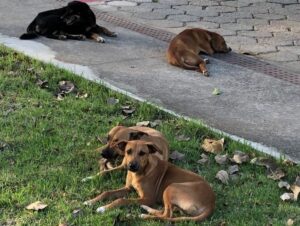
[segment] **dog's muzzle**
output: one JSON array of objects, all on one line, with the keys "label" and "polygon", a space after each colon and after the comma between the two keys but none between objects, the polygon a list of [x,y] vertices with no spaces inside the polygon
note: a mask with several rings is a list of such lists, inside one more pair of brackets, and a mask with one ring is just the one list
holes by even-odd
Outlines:
[{"label": "dog's muzzle", "polygon": [[137,162],[133,161],[135,162],[130,162],[128,165],[128,170],[133,172],[137,172],[139,170],[139,166],[138,162]]},{"label": "dog's muzzle", "polygon": [[104,158],[108,159],[112,159],[115,158],[115,154],[114,150],[110,149],[111,148],[107,148],[105,149],[101,152],[101,156]]}]

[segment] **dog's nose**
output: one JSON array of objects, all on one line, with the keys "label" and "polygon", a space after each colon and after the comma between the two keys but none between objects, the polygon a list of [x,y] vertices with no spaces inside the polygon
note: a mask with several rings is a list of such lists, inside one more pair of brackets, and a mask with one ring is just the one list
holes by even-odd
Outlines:
[{"label": "dog's nose", "polygon": [[128,169],[133,172],[134,172],[138,171],[139,167],[139,166],[138,162],[134,161],[132,163],[131,161],[128,165]]},{"label": "dog's nose", "polygon": [[232,51],[232,50],[229,46],[228,48],[228,52]]}]

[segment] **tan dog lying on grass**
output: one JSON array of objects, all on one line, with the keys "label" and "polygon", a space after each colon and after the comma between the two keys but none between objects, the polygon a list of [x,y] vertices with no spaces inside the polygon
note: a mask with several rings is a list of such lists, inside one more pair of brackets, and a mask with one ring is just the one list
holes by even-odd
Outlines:
[{"label": "tan dog lying on grass", "polygon": [[170,43],[166,56],[167,56],[167,60],[170,64],[191,70],[199,70],[204,76],[209,76],[208,69],[207,71],[206,64],[208,61],[203,59],[199,56],[200,52],[210,55],[214,53],[226,53],[231,51],[231,48],[227,47],[226,43],[223,37],[217,33],[202,29],[198,28],[191,29],[187,29],[178,34]]},{"label": "tan dog lying on grass", "polygon": [[[107,159],[109,161],[115,159],[119,156],[125,156],[124,150],[122,150],[117,146],[118,142],[123,141],[138,140],[142,140],[153,143],[159,151],[154,154],[159,158],[168,161],[169,153],[169,148],[168,143],[166,139],[161,132],[154,129],[147,127],[137,126],[129,127],[121,126],[117,126],[112,128],[108,134],[107,144],[100,148],[100,152],[103,158]],[[94,178],[100,175],[117,170],[125,168],[124,162],[116,167],[110,168],[99,173],[95,176],[86,177],[81,181],[86,181]]]},{"label": "tan dog lying on grass", "polygon": [[[110,198],[118,198],[110,203],[97,209],[97,212],[102,213],[109,209],[121,206],[136,204],[143,205],[141,206],[151,214],[142,214],[140,218],[149,219],[159,219],[171,221],[178,221],[187,220],[202,221],[213,213],[215,206],[215,195],[209,184],[200,176],[192,172],[180,168],[166,161],[160,160],[154,153],[158,152],[157,146],[152,143],[139,140],[133,141],[122,141],[118,143],[119,148],[126,154],[123,162],[127,169],[126,185],[122,188],[104,192],[93,199],[85,202],[84,204],[89,205],[94,204],[95,202]],[[175,207],[181,210],[189,216],[171,218]],[[138,194],[139,198],[132,198],[128,199],[123,197],[132,190],[134,188]],[[152,206],[157,203],[163,202],[164,206],[164,210],[159,210],[153,209],[147,206]]]}]

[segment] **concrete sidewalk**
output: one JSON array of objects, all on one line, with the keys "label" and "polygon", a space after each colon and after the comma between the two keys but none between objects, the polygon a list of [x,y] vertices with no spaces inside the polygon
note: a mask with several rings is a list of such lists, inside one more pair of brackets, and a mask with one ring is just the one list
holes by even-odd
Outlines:
[{"label": "concrete sidewalk", "polygon": [[[61,61],[88,66],[101,79],[117,87],[154,103],[183,115],[202,120],[208,125],[229,133],[275,148],[296,161],[300,162],[300,86],[242,67],[225,62],[211,57],[211,63],[208,67],[212,77],[206,78],[196,72],[183,70],[167,64],[164,55],[167,47],[167,43],[123,28],[99,21],[98,22],[119,33],[119,38],[107,38],[107,43],[99,44],[89,41],[60,41],[41,38],[34,41],[42,43],[57,53],[56,58]],[[36,14],[40,11],[58,7],[65,3],[52,0],[47,1],[37,0],[24,0],[21,5],[18,0],[1,0],[0,5],[0,33],[8,36],[17,37],[25,31],[27,26]],[[223,93],[218,96],[212,95],[213,88],[219,88]]]}]

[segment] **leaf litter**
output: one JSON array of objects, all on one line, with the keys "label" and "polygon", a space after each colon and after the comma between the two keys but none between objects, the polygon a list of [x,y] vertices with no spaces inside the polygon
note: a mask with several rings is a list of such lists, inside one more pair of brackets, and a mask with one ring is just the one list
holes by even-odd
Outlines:
[{"label": "leaf litter", "polygon": [[202,147],[204,151],[211,153],[218,154],[222,152],[223,150],[224,142],[224,138],[223,138],[219,140],[209,139],[204,139],[204,140],[201,146]]}]

